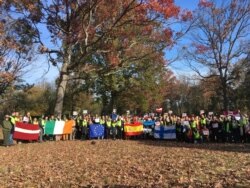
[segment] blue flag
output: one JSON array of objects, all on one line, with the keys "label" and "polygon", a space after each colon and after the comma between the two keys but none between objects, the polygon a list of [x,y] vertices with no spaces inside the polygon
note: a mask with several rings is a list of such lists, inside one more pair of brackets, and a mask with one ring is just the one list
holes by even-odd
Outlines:
[{"label": "blue flag", "polygon": [[144,127],[153,126],[155,125],[155,121],[149,120],[151,121],[144,121],[143,124]]},{"label": "blue flag", "polygon": [[89,134],[90,138],[93,138],[104,137],[104,126],[100,124],[91,124],[89,128]]}]

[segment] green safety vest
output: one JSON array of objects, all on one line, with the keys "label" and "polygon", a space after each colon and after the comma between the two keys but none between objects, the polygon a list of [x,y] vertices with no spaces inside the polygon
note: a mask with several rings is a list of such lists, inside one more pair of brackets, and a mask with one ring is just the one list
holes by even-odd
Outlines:
[{"label": "green safety vest", "polygon": [[105,123],[105,121],[101,119],[100,122],[100,124],[104,125]]},{"label": "green safety vest", "polygon": [[194,121],[192,122],[191,123],[191,128],[196,128],[196,122]]},{"label": "green safety vest", "polygon": [[16,122],[16,118],[12,116],[10,116],[10,121],[14,126]]},{"label": "green safety vest", "polygon": [[195,131],[193,132],[194,136],[194,139],[199,139],[200,137],[199,131]]},{"label": "green safety vest", "polygon": [[44,127],[46,123],[46,120],[42,119],[41,122],[42,127]]},{"label": "green safety vest", "polygon": [[111,123],[112,127],[115,127],[117,123],[115,122],[113,122]]},{"label": "green safety vest", "polygon": [[119,128],[120,127],[122,126],[122,121],[120,120],[118,120],[116,124]]},{"label": "green safety vest", "polygon": [[206,125],[206,119],[204,118],[202,119],[201,120],[201,125]]},{"label": "green safety vest", "polygon": [[106,121],[107,127],[111,127],[111,121],[107,121],[107,123]]},{"label": "green safety vest", "polygon": [[85,127],[87,126],[87,121],[85,120],[82,121],[82,126]]},{"label": "green safety vest", "polygon": [[240,126],[242,127],[246,125],[247,125],[247,120],[244,116],[240,121]]}]

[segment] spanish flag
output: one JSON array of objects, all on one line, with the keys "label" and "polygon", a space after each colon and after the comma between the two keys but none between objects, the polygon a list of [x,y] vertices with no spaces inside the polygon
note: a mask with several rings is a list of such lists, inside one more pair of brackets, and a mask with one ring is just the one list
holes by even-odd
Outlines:
[{"label": "spanish flag", "polygon": [[143,124],[139,122],[134,122],[133,124],[129,123],[124,125],[124,128],[125,136],[132,136],[141,135],[143,132]]}]

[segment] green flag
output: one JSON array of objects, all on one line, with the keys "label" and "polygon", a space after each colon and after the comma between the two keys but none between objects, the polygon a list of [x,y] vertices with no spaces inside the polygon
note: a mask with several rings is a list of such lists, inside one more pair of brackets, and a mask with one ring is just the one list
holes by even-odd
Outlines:
[{"label": "green flag", "polygon": [[49,135],[53,135],[54,134],[55,122],[56,121],[47,121],[45,125],[45,134]]}]

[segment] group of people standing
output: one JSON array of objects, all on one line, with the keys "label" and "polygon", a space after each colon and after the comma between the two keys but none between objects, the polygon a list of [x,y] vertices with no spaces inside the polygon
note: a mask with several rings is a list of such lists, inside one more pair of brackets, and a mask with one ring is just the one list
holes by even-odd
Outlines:
[{"label": "group of people standing", "polygon": [[249,120],[247,115],[239,115],[241,114],[233,115],[225,115],[227,116],[222,115],[216,116],[218,115],[211,115],[206,117],[203,113],[199,116],[184,117],[182,121],[180,119],[176,122],[176,126],[177,140],[185,141],[190,142],[227,142],[242,143],[250,141],[250,133]]},{"label": "group of people standing", "polygon": [[4,119],[1,125],[3,134],[3,145],[7,147],[14,145],[13,138],[13,134],[16,122],[21,122],[19,121],[26,123],[39,124],[37,117],[32,119],[31,114],[28,112],[23,116],[20,115],[19,112],[13,112],[12,115],[5,114]]},{"label": "group of people standing", "polygon": [[[153,133],[155,126],[175,126],[176,134],[176,140],[186,142],[230,142],[241,143],[250,141],[250,129],[248,116],[239,114],[237,116],[233,115],[222,116],[202,114],[198,116],[193,115],[180,117],[175,115],[166,113],[162,114],[155,114],[140,116],[132,116],[128,115],[120,116],[114,112],[110,115],[102,116],[86,114],[82,115],[68,117],[64,116],[61,118],[53,116],[42,116],[39,118],[31,117],[30,113],[25,113],[27,114],[21,117],[17,111],[10,116],[6,114],[2,125],[2,129],[4,137],[4,145],[9,146],[13,144],[13,140],[12,136],[16,122],[21,121],[25,123],[36,124],[40,126],[40,133],[39,140],[40,142],[48,140],[58,140],[55,135],[44,135],[44,128],[46,121],[55,120],[64,120],[66,121],[70,119],[75,122],[72,128],[72,134],[68,137],[63,136],[58,139],[71,140],[77,139],[84,140],[89,139],[89,126],[93,124],[100,124],[104,126],[105,134],[100,138],[113,139],[124,139],[124,124],[126,123],[141,122],[142,125],[149,121],[154,123],[150,126],[146,126],[148,131],[148,128],[152,129],[151,133]],[[141,138],[153,138],[153,134],[146,136],[144,131]]]}]

